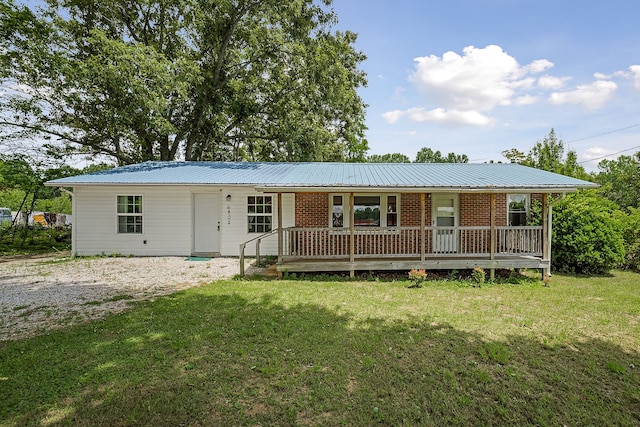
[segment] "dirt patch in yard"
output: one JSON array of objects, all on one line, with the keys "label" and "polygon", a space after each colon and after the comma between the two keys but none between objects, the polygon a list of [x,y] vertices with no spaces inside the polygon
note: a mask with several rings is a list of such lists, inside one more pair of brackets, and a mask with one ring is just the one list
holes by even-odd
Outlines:
[{"label": "dirt patch in yard", "polygon": [[134,301],[146,300],[217,280],[230,278],[239,273],[238,259],[218,258],[199,260],[190,260],[184,257],[155,257],[123,258],[113,257],[95,258],[43,257],[30,257],[0,258],[0,340],[18,339],[45,332],[49,330],[123,311]]}]

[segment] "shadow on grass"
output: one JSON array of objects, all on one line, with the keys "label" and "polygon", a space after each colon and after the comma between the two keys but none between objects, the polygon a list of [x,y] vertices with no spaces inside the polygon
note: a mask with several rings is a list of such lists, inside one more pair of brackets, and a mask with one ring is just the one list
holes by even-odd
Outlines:
[{"label": "shadow on grass", "polygon": [[515,336],[503,342],[489,342],[472,333],[461,332],[449,326],[423,320],[389,322],[377,319],[360,322],[322,307],[304,304],[289,308],[274,303],[268,296],[256,303],[235,295],[217,296],[188,291],[143,304],[128,313],[29,340],[0,343],[0,424],[5,425],[368,425],[479,425],[498,424],[521,425],[637,425],[640,421],[640,361],[638,353],[628,353],[605,341],[587,340],[553,348],[545,347],[538,341]]}]

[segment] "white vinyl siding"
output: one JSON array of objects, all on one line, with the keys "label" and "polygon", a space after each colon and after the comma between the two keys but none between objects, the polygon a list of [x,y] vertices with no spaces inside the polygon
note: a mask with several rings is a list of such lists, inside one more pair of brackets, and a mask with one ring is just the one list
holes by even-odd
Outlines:
[{"label": "white vinyl siding", "polygon": [[[191,193],[183,187],[141,187],[94,186],[90,187],[76,187],[74,191],[75,213],[73,228],[75,245],[74,252],[78,255],[109,255],[114,254],[125,255],[189,255],[191,250]],[[118,215],[114,213],[114,205],[118,195],[140,195],[143,201],[144,233],[118,233]]]},{"label": "white vinyl siding", "polygon": [[[74,222],[73,226],[74,254],[81,255],[91,255],[110,254],[145,256],[187,256],[192,254],[194,238],[194,221],[193,202],[194,194],[206,192],[219,194],[220,244],[220,255],[236,257],[239,255],[239,245],[259,235],[255,233],[249,233],[247,227],[247,196],[271,196],[273,205],[272,222],[273,229],[277,228],[277,194],[256,193],[252,186],[221,187],[217,186],[110,186],[79,186],[74,188]],[[118,233],[116,209],[114,205],[118,195],[138,195],[142,197],[143,225],[143,234],[124,234]],[[283,194],[283,227],[290,227],[294,225],[294,194]],[[261,251],[263,255],[277,255],[277,237],[275,233],[261,243]],[[255,255],[255,241],[246,246],[246,256]]]},{"label": "white vinyl siding", "polygon": [[[220,251],[223,256],[239,256],[239,244],[261,235],[261,233],[249,233],[247,224],[248,220],[247,205],[249,196],[272,196],[272,229],[275,230],[278,226],[277,194],[269,193],[258,193],[249,187],[227,187],[222,189],[223,196],[222,201],[221,230],[221,246]],[[283,228],[294,226],[295,194],[282,194],[283,209]],[[277,255],[277,234],[275,233],[261,242],[260,250],[262,255]],[[245,256],[255,256],[255,241],[246,245]],[[230,200],[226,200],[226,195],[231,195]]]}]

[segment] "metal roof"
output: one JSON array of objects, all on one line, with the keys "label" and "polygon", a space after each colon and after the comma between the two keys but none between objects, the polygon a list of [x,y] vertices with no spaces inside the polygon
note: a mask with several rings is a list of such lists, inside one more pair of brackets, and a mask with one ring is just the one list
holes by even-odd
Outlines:
[{"label": "metal roof", "polygon": [[48,185],[65,186],[92,185],[248,185],[264,190],[304,190],[311,191],[321,189],[370,189],[379,188],[417,190],[495,190],[516,189],[562,190],[569,191],[580,188],[597,187],[594,183],[515,164],[395,163],[336,163],[200,162],[146,162],[93,173],[49,181]]}]

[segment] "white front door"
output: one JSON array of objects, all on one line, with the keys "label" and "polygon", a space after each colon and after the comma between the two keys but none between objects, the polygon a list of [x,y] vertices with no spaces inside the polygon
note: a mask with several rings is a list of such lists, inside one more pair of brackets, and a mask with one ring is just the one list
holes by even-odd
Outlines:
[{"label": "white front door", "polygon": [[220,207],[218,194],[202,193],[194,194],[194,247],[193,252],[196,254],[203,254],[212,255],[220,252],[219,232],[220,228]]},{"label": "white front door", "polygon": [[433,238],[433,251],[436,253],[458,253],[458,240],[456,228],[458,225],[458,201],[459,199],[457,194],[434,194],[432,197],[432,225],[436,227]]}]

